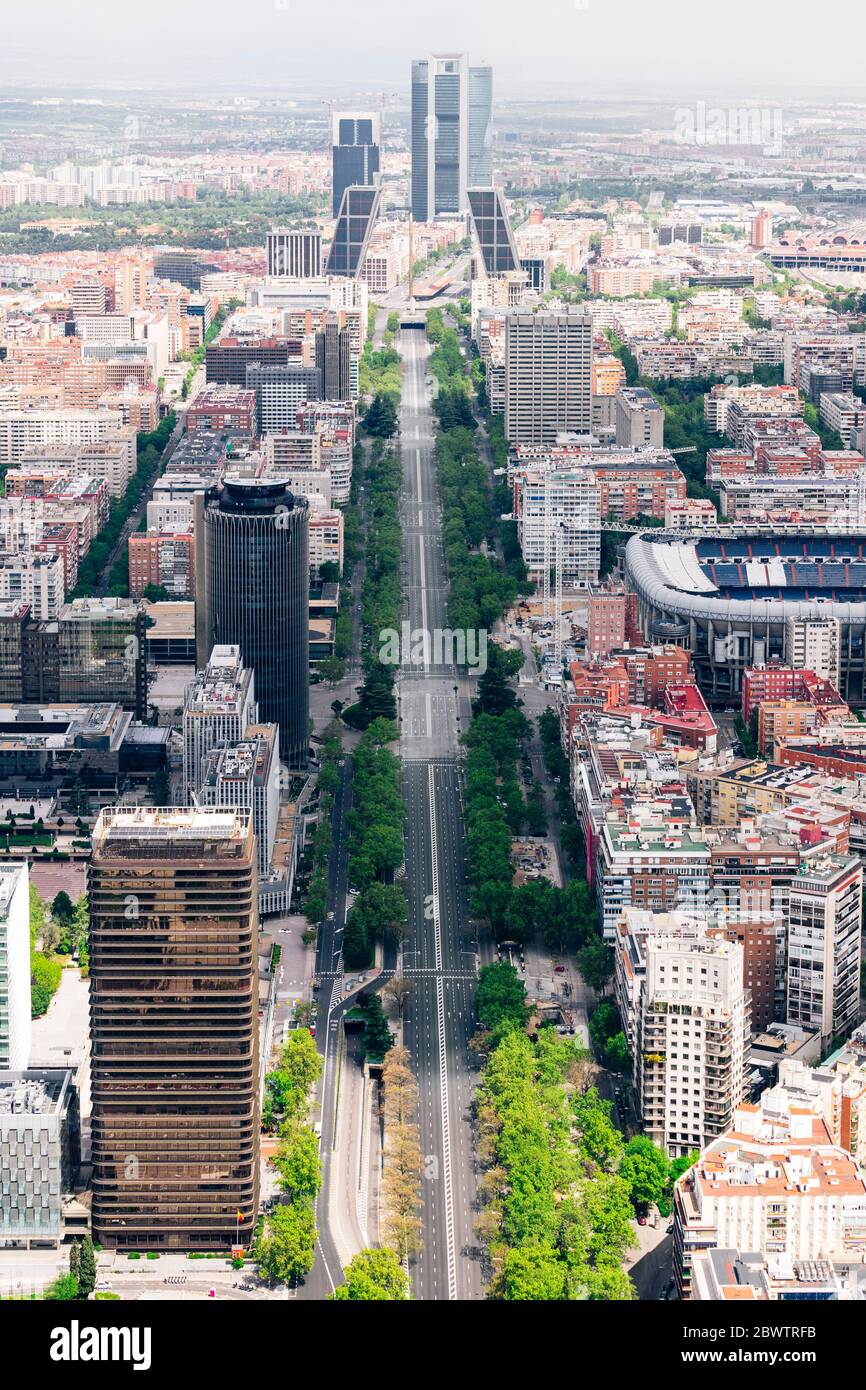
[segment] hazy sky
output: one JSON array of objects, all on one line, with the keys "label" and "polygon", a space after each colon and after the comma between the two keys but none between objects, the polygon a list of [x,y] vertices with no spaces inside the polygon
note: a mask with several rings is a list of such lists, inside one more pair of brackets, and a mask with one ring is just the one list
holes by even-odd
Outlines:
[{"label": "hazy sky", "polygon": [[78,82],[106,76],[164,84],[166,78],[180,72],[207,92],[209,75],[221,85],[234,69],[239,91],[263,84],[337,80],[398,90],[407,83],[410,57],[437,50],[466,49],[474,60],[494,63],[500,93],[516,82],[562,83],[575,92],[607,86],[621,95],[625,90],[734,89],[820,88],[866,99],[864,74],[865,0],[598,0],[327,0],[43,0],[3,0],[1,79]]}]

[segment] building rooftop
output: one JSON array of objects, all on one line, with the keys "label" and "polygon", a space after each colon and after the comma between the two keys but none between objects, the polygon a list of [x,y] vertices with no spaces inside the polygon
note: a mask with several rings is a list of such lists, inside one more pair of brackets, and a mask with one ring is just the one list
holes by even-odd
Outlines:
[{"label": "building rooftop", "polygon": [[106,859],[178,859],[222,857],[241,854],[249,832],[249,818],[246,812],[217,808],[181,807],[155,808],[116,806],[101,810],[92,837],[94,861]]},{"label": "building rooftop", "polygon": [[57,1113],[61,1109],[73,1075],[70,1070],[50,1070],[32,1069],[19,1072],[0,1070],[0,1115],[49,1115]]}]

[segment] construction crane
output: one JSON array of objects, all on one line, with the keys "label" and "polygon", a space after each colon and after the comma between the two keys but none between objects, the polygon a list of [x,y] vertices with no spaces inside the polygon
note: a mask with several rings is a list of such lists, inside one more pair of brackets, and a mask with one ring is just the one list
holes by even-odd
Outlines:
[{"label": "construction crane", "polygon": [[[562,656],[562,618],[565,539],[567,532],[586,533],[598,528],[563,517],[553,521],[551,498],[551,480],[548,475],[544,481],[543,544],[544,581],[543,586],[543,618],[553,621],[554,659],[557,666],[561,666]],[[551,583],[551,569],[555,575]]]}]

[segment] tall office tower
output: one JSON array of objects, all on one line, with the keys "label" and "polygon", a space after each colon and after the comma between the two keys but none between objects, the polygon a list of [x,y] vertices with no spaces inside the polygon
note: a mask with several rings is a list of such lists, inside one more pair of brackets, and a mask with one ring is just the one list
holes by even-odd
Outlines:
[{"label": "tall office tower", "polygon": [[196,631],[198,664],[203,666],[215,644],[238,644],[245,664],[253,669],[260,720],[279,724],[281,753],[292,768],[305,769],[308,761],[309,679],[308,583],[308,506],[306,499],[293,496],[282,479],[228,479],[205,495],[196,493]]},{"label": "tall office tower", "polygon": [[260,1157],[256,846],[251,817],[227,809],[114,807],[101,812],[95,828],[89,870],[92,1084],[93,1233],[103,1245],[155,1249],[223,1249],[252,1240],[257,1213]]},{"label": "tall office tower", "polygon": [[498,190],[491,187],[470,187],[467,191],[469,209],[478,252],[481,259],[481,268],[485,276],[491,277],[522,270],[518,255],[503,194]]},{"label": "tall office tower", "polygon": [[491,179],[492,68],[469,68],[467,54],[441,54],[413,62],[411,77],[411,140],[412,162],[411,200],[413,216],[420,221],[432,220],[438,215],[466,211],[468,186],[489,186]]},{"label": "tall office tower", "polygon": [[335,217],[339,214],[344,191],[351,186],[369,186],[376,182],[380,167],[381,119],[379,113],[358,113],[336,112],[332,118],[332,212]]},{"label": "tall office tower", "polygon": [[351,340],[349,328],[341,325],[339,317],[336,313],[329,313],[323,317],[322,323],[315,336],[316,366],[321,376],[321,395],[324,400],[345,401],[351,398],[350,364],[351,360]]},{"label": "tall office tower", "polygon": [[213,648],[205,667],[197,672],[195,680],[187,687],[182,721],[184,798],[190,805],[201,784],[202,763],[207,753],[217,746],[237,743],[246,737],[248,728],[256,719],[254,671],[245,666],[238,645],[220,645]]},{"label": "tall office tower", "polygon": [[309,367],[295,361],[280,365],[267,365],[252,363],[245,369],[245,385],[256,392],[256,413],[258,432],[263,435],[293,428],[298,406],[307,399],[319,399],[321,395],[321,372],[315,367]]},{"label": "tall office tower", "polygon": [[267,273],[269,277],[302,279],[320,278],[322,273],[321,232],[317,229],[294,229],[276,228],[267,235]]},{"label": "tall office tower", "polygon": [[829,854],[820,859],[805,862],[790,882],[788,905],[788,983],[787,1022],[818,1030],[826,1041],[852,1028],[858,1017],[861,940],[863,870],[858,858]]},{"label": "tall office tower", "polygon": [[505,351],[506,435],[510,443],[553,444],[560,433],[590,434],[592,419],[592,396],[591,389],[593,346],[592,316],[583,308],[571,308],[563,312],[513,312],[506,316]]},{"label": "tall office tower", "polygon": [[469,67],[468,74],[468,165],[467,182],[470,187],[489,187],[492,183],[492,103],[493,71],[491,66]]},{"label": "tall office tower", "polygon": [[362,275],[372,230],[377,217],[381,199],[381,189],[377,186],[349,186],[344,190],[326,268],[327,275],[357,278]]},{"label": "tall office tower", "polygon": [[[302,340],[279,337],[256,339],[222,337],[209,344],[206,351],[205,367],[207,384],[247,386],[246,372],[250,365],[271,366],[283,366],[292,361],[301,360],[303,348]],[[0,434],[0,447],[2,447],[2,434]]]},{"label": "tall office tower", "polygon": [[29,1064],[31,1033],[30,938],[29,931],[30,914],[28,869],[26,863],[0,864],[0,1070],[23,1071]]}]

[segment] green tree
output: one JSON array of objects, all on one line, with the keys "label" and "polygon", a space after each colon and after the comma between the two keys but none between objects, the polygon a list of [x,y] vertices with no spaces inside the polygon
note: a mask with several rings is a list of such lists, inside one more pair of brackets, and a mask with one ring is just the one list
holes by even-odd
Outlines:
[{"label": "green tree", "polygon": [[476,1012],[482,1027],[493,1031],[506,1021],[512,1027],[521,1028],[525,1025],[528,1010],[525,999],[525,987],[510,962],[498,962],[482,967],[479,973],[475,999]]},{"label": "green tree", "polygon": [[32,952],[31,957],[31,1008],[33,1017],[40,1017],[46,1013],[52,998],[58,987],[62,976],[62,967],[61,962],[40,952]]},{"label": "green tree", "polygon": [[520,1301],[560,1301],[564,1296],[566,1272],[554,1249],[545,1245],[533,1245],[525,1248],[508,1250],[504,1258],[500,1287],[502,1299]]},{"label": "green tree", "polygon": [[71,925],[74,911],[74,905],[71,898],[64,890],[60,890],[52,901],[51,908],[52,916],[63,926],[67,927]]},{"label": "green tree", "polygon": [[631,1060],[625,1033],[621,1031],[612,1036],[608,1041],[605,1047],[605,1059],[609,1067],[614,1071],[625,1072],[629,1070]]},{"label": "green tree", "polygon": [[408,1301],[410,1297],[410,1282],[394,1251],[386,1248],[361,1250],[344,1269],[345,1283],[337,1287],[329,1297],[333,1301]]},{"label": "green tree", "polygon": [[346,662],[337,656],[330,656],[321,661],[318,668],[326,682],[333,687],[343,679],[346,673]]},{"label": "green tree", "polygon": [[381,1060],[393,1045],[393,1038],[378,995],[374,993],[362,1006],[365,1017],[365,1024],[363,1040],[364,1052],[367,1059]]},{"label": "green tree", "polygon": [[612,1110],[611,1103],[601,1099],[597,1089],[593,1087],[574,1099],[573,1108],[580,1136],[579,1147],[581,1154],[606,1171],[611,1172],[617,1170],[623,1151],[623,1140],[610,1118]]},{"label": "green tree", "polygon": [[596,936],[577,952],[577,962],[578,968],[585,982],[596,991],[604,991],[613,974],[614,958],[612,949]]},{"label": "green tree", "polygon": [[296,1283],[308,1274],[314,1263],[316,1235],[314,1211],[309,1202],[278,1205],[269,1217],[258,1247],[258,1270],[267,1278],[283,1283]]},{"label": "green tree", "polygon": [[293,1201],[315,1197],[321,1184],[321,1169],[318,1151],[318,1139],[313,1130],[305,1126],[300,1126],[283,1142],[271,1161],[278,1174],[279,1187]]},{"label": "green tree", "polygon": [[627,1185],[630,1199],[636,1210],[641,1211],[652,1203],[657,1203],[663,1198],[668,1184],[669,1172],[669,1162],[666,1154],[645,1136],[636,1136],[625,1145],[619,1175]]},{"label": "green tree", "polygon": [[79,1252],[79,1268],[78,1277],[80,1297],[88,1298],[95,1288],[97,1272],[96,1256],[92,1240],[89,1235],[84,1235],[80,1243]]},{"label": "green tree", "polygon": [[51,1285],[46,1288],[44,1297],[49,1300],[66,1301],[71,1301],[79,1298],[79,1285],[75,1275],[70,1272],[58,1276]]}]

